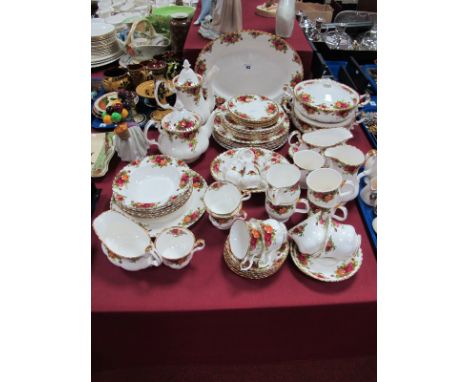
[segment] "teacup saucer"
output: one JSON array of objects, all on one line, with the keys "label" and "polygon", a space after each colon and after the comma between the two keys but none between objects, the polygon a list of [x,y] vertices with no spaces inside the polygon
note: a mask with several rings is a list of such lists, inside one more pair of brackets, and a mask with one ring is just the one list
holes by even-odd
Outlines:
[{"label": "teacup saucer", "polygon": [[111,198],[110,209],[119,212],[148,230],[151,237],[155,237],[160,232],[164,229],[173,226],[181,226],[187,228],[196,223],[203,215],[205,211],[205,207],[203,201],[203,197],[207,188],[207,184],[203,177],[193,170],[188,170],[193,179],[195,178],[199,180],[194,183],[194,188],[192,194],[187,202],[183,206],[172,213],[162,217],[156,218],[142,218],[130,215],[120,209],[118,205]]},{"label": "teacup saucer", "polygon": [[290,240],[290,254],[296,266],[305,274],[315,279],[325,282],[338,282],[346,280],[355,275],[361,267],[363,260],[363,256],[361,248],[358,249],[354,255],[345,261],[341,261],[331,258],[319,258],[315,259],[310,256],[300,253],[294,241]]}]

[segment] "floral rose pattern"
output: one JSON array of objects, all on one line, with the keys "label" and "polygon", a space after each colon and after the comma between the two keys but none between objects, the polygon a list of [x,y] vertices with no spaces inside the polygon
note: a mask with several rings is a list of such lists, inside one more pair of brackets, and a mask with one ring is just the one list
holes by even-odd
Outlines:
[{"label": "floral rose pattern", "polygon": [[183,218],[182,225],[184,225],[185,226],[190,224],[193,223],[199,219],[202,213],[203,212],[201,208],[198,209],[188,214]]},{"label": "floral rose pattern", "polygon": [[117,188],[121,189],[128,183],[129,179],[129,173],[126,171],[121,171],[117,176],[114,181],[114,184]]},{"label": "floral rose pattern", "polygon": [[281,215],[287,214],[289,211],[295,207],[292,205],[284,205],[276,206],[272,204],[269,202],[267,202],[268,207],[276,213],[276,214]]},{"label": "floral rose pattern", "polygon": [[251,31],[249,31],[248,34],[254,38],[254,39],[261,35],[263,33],[258,31],[253,30]]},{"label": "floral rose pattern", "polygon": [[206,71],[206,60],[204,59],[202,59],[197,61],[195,70],[197,74],[201,75],[203,76]]},{"label": "floral rose pattern", "polygon": [[337,268],[335,274],[337,278],[341,278],[346,276],[352,272],[353,272],[357,264],[356,260],[353,257],[350,262],[341,266]]},{"label": "floral rose pattern", "polygon": [[170,229],[169,232],[172,236],[177,237],[185,235],[187,235],[186,231],[185,231],[180,228],[177,227]]},{"label": "floral rose pattern", "polygon": [[264,233],[263,236],[265,244],[265,245],[267,248],[271,247],[271,246],[276,234],[276,232],[272,226],[270,225],[261,223],[261,226]]},{"label": "floral rose pattern", "polygon": [[269,40],[269,43],[270,41],[272,47],[278,51],[285,53],[287,52],[287,46],[285,41],[281,38],[277,36],[273,35],[272,35]]},{"label": "floral rose pattern", "polygon": [[253,250],[257,247],[257,245],[258,241],[261,236],[261,235],[259,231],[255,229],[251,229],[250,232],[250,249]]},{"label": "floral rose pattern", "polygon": [[155,155],[150,157],[150,162],[155,165],[159,167],[164,167],[170,164],[171,163],[171,159],[165,156],[161,155]]},{"label": "floral rose pattern", "polygon": [[339,192],[336,190],[329,192],[317,192],[313,191],[312,193],[314,197],[326,203],[327,203],[333,200],[337,194]]},{"label": "floral rose pattern", "polygon": [[236,43],[239,41],[243,40],[243,39],[240,33],[234,32],[230,33],[228,33],[223,36],[220,42],[222,44],[231,45]]},{"label": "floral rose pattern", "polygon": [[201,177],[197,175],[192,177],[192,185],[194,189],[201,189],[203,186],[203,182]]},{"label": "floral rose pattern", "polygon": [[296,226],[291,232],[291,233],[300,237],[302,237],[304,234],[305,229],[307,225],[307,223]]},{"label": "floral rose pattern", "polygon": [[303,78],[303,74],[301,72],[297,71],[295,72],[297,73],[293,74],[293,75],[290,82],[290,86],[294,88],[297,84],[301,82]]},{"label": "floral rose pattern", "polygon": [[327,242],[325,246],[325,252],[329,252],[335,250],[336,248],[336,247],[331,237],[330,237]]},{"label": "floral rose pattern", "polygon": [[186,172],[184,172],[181,177],[179,184],[179,189],[177,190],[180,190],[184,188],[189,184],[190,178],[189,174]]},{"label": "floral rose pattern", "polygon": [[131,201],[131,205],[132,207],[145,209],[146,208],[152,208],[156,206],[158,204],[149,202],[148,203],[140,202]]},{"label": "floral rose pattern", "polygon": [[222,162],[222,160],[218,158],[219,159],[214,160],[212,165],[212,169],[213,173],[218,174],[220,173],[220,165]]}]

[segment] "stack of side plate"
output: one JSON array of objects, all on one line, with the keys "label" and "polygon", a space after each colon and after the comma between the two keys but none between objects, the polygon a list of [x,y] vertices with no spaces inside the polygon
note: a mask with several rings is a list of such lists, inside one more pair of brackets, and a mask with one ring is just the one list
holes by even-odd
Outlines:
[{"label": "stack of side plate", "polygon": [[123,53],[117,40],[115,28],[113,25],[100,22],[93,22],[91,25],[91,66],[92,68],[106,65],[118,59]]},{"label": "stack of side plate", "polygon": [[235,97],[224,104],[220,107],[214,120],[213,135],[214,139],[224,148],[259,147],[271,150],[276,150],[285,144],[287,140],[290,125],[289,118],[279,105],[266,97],[253,95]]}]

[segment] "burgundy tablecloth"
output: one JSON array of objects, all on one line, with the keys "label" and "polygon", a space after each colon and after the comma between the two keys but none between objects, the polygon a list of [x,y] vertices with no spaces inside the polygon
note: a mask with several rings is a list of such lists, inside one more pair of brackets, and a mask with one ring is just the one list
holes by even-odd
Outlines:
[{"label": "burgundy tablecloth", "polygon": [[[268,32],[275,33],[275,18],[268,18],[259,16],[255,14],[255,7],[265,2],[265,0],[242,0],[243,18],[243,29],[254,29]],[[304,78],[309,78],[312,60],[312,49],[296,20],[292,36],[289,38],[285,39],[298,53],[301,57],[304,68]],[[204,39],[198,32],[199,27],[192,23],[197,19],[200,9],[200,1],[191,24],[184,47],[184,56],[194,65],[200,51],[210,40]]]},{"label": "burgundy tablecloth", "polygon": [[[287,260],[280,271],[270,278],[262,280],[246,280],[232,273],[222,261],[222,248],[228,233],[213,228],[206,215],[191,228],[196,236],[206,240],[206,249],[196,254],[191,264],[180,272],[164,267],[147,269],[137,272],[128,272],[111,264],[101,251],[97,237],[92,232],[92,364],[94,370],[137,367],[149,367],[159,363],[198,362],[260,362],[264,361],[309,359],[319,357],[376,354],[376,259],[356,204],[352,202],[348,204],[349,214],[347,223],[352,224],[363,238],[362,247],[364,259],[362,267],[352,279],[338,283],[325,283],[309,278],[297,269],[291,259]],[[108,174],[96,182],[102,193],[94,216],[108,209],[111,195],[111,184],[114,176],[124,165],[116,155],[111,162]],[[212,141],[209,150],[191,167],[203,175],[210,184],[213,180],[209,173],[209,166],[214,157],[225,150]],[[258,194],[244,204],[249,216],[263,219],[268,218],[263,206],[264,194]],[[365,152],[371,147],[361,128],[354,130],[355,137],[348,143],[355,145]],[[297,215],[287,224],[288,228],[304,219],[304,215]],[[286,146],[279,151],[286,156]]]}]

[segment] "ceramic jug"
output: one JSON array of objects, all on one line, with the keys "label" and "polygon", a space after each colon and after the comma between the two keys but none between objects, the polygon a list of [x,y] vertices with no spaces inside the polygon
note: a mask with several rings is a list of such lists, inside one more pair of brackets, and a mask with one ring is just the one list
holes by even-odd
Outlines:
[{"label": "ceramic jug", "polygon": [[[189,61],[184,59],[183,68],[180,74],[174,77],[171,83],[177,95],[177,100],[181,102],[186,110],[196,113],[200,115],[202,123],[205,123],[210,117],[215,106],[215,100],[212,89],[211,82],[212,78],[219,70],[218,66],[214,66],[205,77],[195,73],[191,68]],[[163,104],[158,97],[158,92],[159,86],[165,81],[157,81],[154,90],[155,98],[158,106],[164,109],[174,109],[174,107],[166,103]]]},{"label": "ceramic jug", "polygon": [[280,0],[278,6],[276,13],[276,24],[275,33],[281,37],[288,38],[292,35],[295,19],[295,0]]}]

